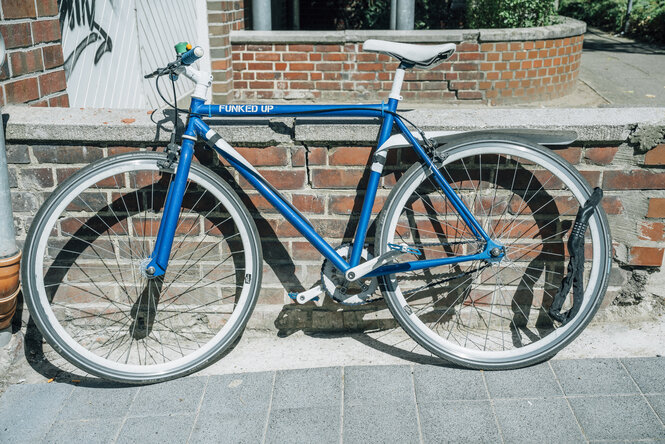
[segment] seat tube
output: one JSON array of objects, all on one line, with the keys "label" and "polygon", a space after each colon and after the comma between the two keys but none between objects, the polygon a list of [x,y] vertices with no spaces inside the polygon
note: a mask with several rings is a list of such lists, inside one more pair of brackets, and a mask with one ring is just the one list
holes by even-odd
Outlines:
[{"label": "seat tube", "polygon": [[[365,241],[370,219],[386,157],[385,152],[377,152],[375,151],[372,162],[371,170],[360,216],[349,263],[352,268],[359,265],[361,256]],[[394,120],[393,114],[387,114],[384,118],[378,140],[378,146],[381,146],[390,136],[392,131]],[[388,103],[388,109],[392,112],[396,111],[398,103],[398,99],[393,99],[391,91],[391,97]],[[397,96],[401,87],[401,82],[400,86],[397,90]],[[395,89],[393,86],[393,93]]]},{"label": "seat tube", "polygon": [[181,148],[175,177],[172,181],[168,190],[164,208],[164,214],[161,220],[154,249],[147,269],[154,268],[153,276],[159,276],[164,274],[167,267],[184,196],[194,151],[194,141],[184,137]]}]

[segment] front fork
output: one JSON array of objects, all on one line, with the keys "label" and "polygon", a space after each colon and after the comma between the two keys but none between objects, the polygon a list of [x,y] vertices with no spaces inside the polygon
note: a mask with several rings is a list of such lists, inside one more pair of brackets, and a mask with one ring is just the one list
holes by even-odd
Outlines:
[{"label": "front fork", "polygon": [[167,268],[183,200],[194,151],[194,143],[196,136],[193,125],[190,121],[184,134],[175,176],[169,186],[164,207],[164,213],[161,220],[154,248],[145,270],[148,276],[154,277],[163,276]]}]

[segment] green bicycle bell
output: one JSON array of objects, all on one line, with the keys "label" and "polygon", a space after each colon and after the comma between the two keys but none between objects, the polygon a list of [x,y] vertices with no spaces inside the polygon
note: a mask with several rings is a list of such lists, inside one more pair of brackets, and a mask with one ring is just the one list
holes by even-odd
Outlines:
[{"label": "green bicycle bell", "polygon": [[184,53],[188,50],[191,49],[191,45],[187,42],[178,42],[174,47],[177,54],[180,55]]}]

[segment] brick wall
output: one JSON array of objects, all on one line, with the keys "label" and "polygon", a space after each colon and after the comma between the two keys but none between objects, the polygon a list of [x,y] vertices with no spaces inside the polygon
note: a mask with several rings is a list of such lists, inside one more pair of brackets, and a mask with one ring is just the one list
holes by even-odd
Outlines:
[{"label": "brick wall", "polygon": [[231,51],[231,46],[229,34],[231,30],[239,30],[244,29],[244,0],[208,0],[207,4],[208,12],[208,21],[210,44],[210,53],[213,78],[214,82],[213,91],[213,103],[228,103],[232,100],[233,90]]},{"label": "brick wall", "polygon": [[[524,41],[496,42],[464,41],[458,44],[456,53],[447,61],[429,70],[412,70],[407,73],[402,92],[403,99],[424,102],[471,101],[496,104],[552,99],[571,93],[577,80],[580,63],[583,35],[562,38]],[[239,101],[261,99],[324,99],[345,101],[386,99],[398,63],[388,55],[362,52],[362,43],[343,43],[253,44],[237,43],[233,40],[233,72],[235,99]]]},{"label": "brick wall", "polygon": [[7,51],[5,62],[0,73],[0,106],[11,103],[28,103],[36,106],[65,107],[69,106],[63,62],[57,0],[1,0],[0,5],[0,31],[3,35]]},{"label": "brick wall", "polygon": [[[665,147],[662,143],[646,154],[636,154],[630,145],[610,146],[606,144],[589,143],[556,151],[576,166],[593,186],[602,186],[605,191],[604,207],[609,217],[614,243],[614,259],[610,285],[603,307],[610,311],[620,305],[637,305],[634,294],[648,295],[646,287],[662,265],[665,246]],[[355,230],[363,195],[357,192],[358,184],[366,181],[371,147],[340,144],[301,143],[292,141],[269,146],[239,147],[238,151],[257,167],[260,172],[293,202],[333,246],[350,240]],[[322,258],[264,199],[248,189],[235,172],[229,174],[212,153],[201,148],[197,152],[197,158],[240,187],[242,196],[255,216],[261,237],[265,261],[263,286],[257,312],[250,325],[265,328],[280,327],[280,322],[296,322],[291,327],[312,327],[313,317],[317,317],[316,328],[355,328],[369,326],[363,321],[362,310],[375,310],[377,306],[341,309],[336,303],[312,311],[310,307],[287,319],[275,319],[276,312],[286,308],[300,310],[291,304],[286,292],[306,290],[319,279]],[[142,148],[110,145],[18,145],[10,142],[6,145],[17,234],[21,242],[36,211],[55,186],[77,169],[101,157]],[[380,209],[397,177],[413,160],[406,150],[399,156],[393,156],[382,180],[374,212]],[[665,295],[661,285],[654,293],[662,299]]]}]

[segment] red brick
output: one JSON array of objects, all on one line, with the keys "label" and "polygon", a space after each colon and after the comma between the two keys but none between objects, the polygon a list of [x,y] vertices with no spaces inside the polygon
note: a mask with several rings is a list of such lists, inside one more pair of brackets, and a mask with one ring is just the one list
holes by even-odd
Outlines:
[{"label": "red brick", "polygon": [[650,171],[640,170],[622,171],[606,171],[604,174],[603,188],[619,190],[628,189],[661,189],[665,188],[665,173],[658,173]]},{"label": "red brick", "polygon": [[272,70],[273,68],[273,64],[268,62],[261,62],[263,63],[255,62],[251,62],[247,64],[249,70]]},{"label": "red brick", "polygon": [[38,71],[42,71],[44,67],[42,59],[42,52],[40,48],[28,51],[19,51],[11,53],[12,76],[17,77],[29,73]]},{"label": "red brick", "polygon": [[33,0],[2,0],[2,8],[4,19],[33,18],[37,18],[35,5]]},{"label": "red brick", "polygon": [[648,208],[647,217],[652,218],[665,218],[665,198],[650,198]]},{"label": "red brick", "polygon": [[458,98],[464,100],[469,100],[482,99],[483,97],[483,93],[479,91],[460,91],[456,94]]},{"label": "red brick", "polygon": [[[270,170],[261,170],[260,172],[269,183],[279,190],[294,189],[301,189],[305,182],[305,171],[292,171]],[[251,187],[244,179],[240,180],[241,186],[246,187]]]},{"label": "red brick", "polygon": [[51,94],[55,92],[62,91],[66,89],[66,80],[64,70],[60,70],[48,73],[39,76],[39,80],[41,95],[43,96]]},{"label": "red brick", "polygon": [[216,60],[212,61],[211,65],[211,69],[214,71],[221,71],[229,69],[231,61],[227,59],[222,59],[224,60]]},{"label": "red brick", "polygon": [[61,45],[53,45],[42,48],[43,54],[44,65],[46,69],[51,69],[63,65],[64,62],[63,57],[63,53]]},{"label": "red brick", "polygon": [[290,44],[288,48],[289,53],[290,52],[306,52],[308,53],[313,51],[313,45]]},{"label": "red brick", "polygon": [[324,82],[316,82],[316,89],[321,90],[341,90],[341,82],[333,81],[326,81]]},{"label": "red brick", "polygon": [[266,148],[236,148],[239,154],[246,158],[248,162],[255,166],[287,166],[287,149],[283,147],[268,147]]},{"label": "red brick", "polygon": [[[335,214],[352,214],[355,206],[357,210],[359,212],[363,202],[364,197],[360,195],[353,196],[330,196],[329,212]],[[382,196],[377,196],[372,208],[372,213],[375,214],[379,213],[384,206],[386,198]]]},{"label": "red brick", "polygon": [[640,230],[639,239],[643,240],[660,241],[665,240],[665,223],[661,222],[652,222],[646,221],[641,223]]},{"label": "red brick", "polygon": [[255,54],[255,60],[260,61],[279,61],[280,59],[280,55],[276,53],[267,53],[259,52]]},{"label": "red brick", "polygon": [[654,148],[647,152],[645,156],[644,163],[645,165],[656,166],[660,166],[665,165],[665,144],[659,144]]},{"label": "red brick", "polygon": [[351,166],[349,165],[363,166],[367,165],[371,156],[372,148],[368,147],[338,147],[334,151],[330,156],[329,161],[330,165],[342,165]]},{"label": "red brick", "polygon": [[582,149],[578,147],[567,147],[569,148],[555,150],[555,153],[562,157],[566,160],[572,164],[577,164],[580,162],[581,158]]},{"label": "red brick", "polygon": [[341,51],[341,47],[338,45],[322,45],[318,44],[320,45],[316,45],[316,51],[319,52],[337,52]]},{"label": "red brick", "polygon": [[38,99],[39,97],[37,78],[28,78],[7,83],[5,86],[7,97],[7,103],[24,103],[29,101]]},{"label": "red brick", "polygon": [[308,242],[303,242],[294,241],[292,244],[292,253],[291,257],[295,260],[321,260],[321,254],[313,245]]},{"label": "red brick", "polygon": [[307,54],[303,53],[286,53],[282,55],[282,60],[287,61],[306,61],[308,58]]},{"label": "red brick", "polygon": [[31,24],[32,28],[32,32],[34,39],[35,44],[36,43],[58,41],[61,37],[60,32],[59,21],[57,18],[52,20],[42,20],[36,21]]},{"label": "red brick", "polygon": [[290,62],[289,67],[291,71],[313,71],[314,69],[314,64],[312,63],[291,63]]},{"label": "red brick", "polygon": [[0,26],[0,31],[4,38],[5,44],[7,49],[11,49],[30,46],[33,43],[30,29],[30,24],[26,22],[22,23],[5,23]]},{"label": "red brick", "polygon": [[39,17],[52,16],[58,15],[58,4],[57,0],[36,0],[37,6],[37,12]]},{"label": "red brick", "polygon": [[364,171],[359,169],[313,169],[311,175],[313,188],[356,188],[363,176]]},{"label": "red brick", "polygon": [[618,151],[618,147],[598,147],[596,148],[587,148],[584,155],[585,159],[590,162],[597,165],[607,165],[611,164],[615,156]]},{"label": "red brick", "polygon": [[613,215],[617,215],[622,213],[624,209],[620,198],[615,196],[604,196],[601,202],[603,208],[607,214]]},{"label": "red brick", "polygon": [[325,197],[320,196],[311,194],[294,194],[292,197],[292,201],[293,205],[301,211],[307,213],[324,213],[324,207]]},{"label": "red brick", "polygon": [[635,246],[630,248],[630,255],[629,264],[636,266],[647,266],[658,267],[662,265],[664,249],[663,248]]}]

